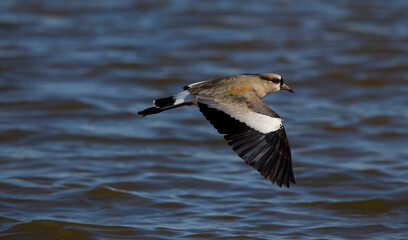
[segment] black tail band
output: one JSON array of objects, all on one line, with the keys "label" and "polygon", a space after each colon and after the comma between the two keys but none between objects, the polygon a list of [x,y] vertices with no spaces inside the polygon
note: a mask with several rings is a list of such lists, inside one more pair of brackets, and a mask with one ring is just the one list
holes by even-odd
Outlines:
[{"label": "black tail band", "polygon": [[154,100],[154,106],[158,108],[162,108],[166,107],[173,106],[175,102],[175,100],[173,96],[169,97],[168,97]]}]

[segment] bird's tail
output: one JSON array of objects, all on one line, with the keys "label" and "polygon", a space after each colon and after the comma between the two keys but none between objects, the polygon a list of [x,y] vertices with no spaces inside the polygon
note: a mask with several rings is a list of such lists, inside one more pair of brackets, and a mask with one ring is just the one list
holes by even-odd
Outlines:
[{"label": "bird's tail", "polygon": [[161,112],[179,107],[187,105],[191,105],[193,104],[191,101],[191,97],[188,91],[184,91],[179,94],[178,95],[164,98],[157,99],[153,101],[153,107],[147,108],[137,113],[143,117],[144,117],[148,115],[156,114]]}]

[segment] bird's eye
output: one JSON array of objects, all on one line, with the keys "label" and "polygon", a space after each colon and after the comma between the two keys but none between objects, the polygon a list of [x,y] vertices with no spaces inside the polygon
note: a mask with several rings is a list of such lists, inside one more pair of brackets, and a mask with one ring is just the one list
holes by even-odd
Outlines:
[{"label": "bird's eye", "polygon": [[280,83],[279,82],[279,80],[277,79],[272,79],[272,82],[276,84]]}]

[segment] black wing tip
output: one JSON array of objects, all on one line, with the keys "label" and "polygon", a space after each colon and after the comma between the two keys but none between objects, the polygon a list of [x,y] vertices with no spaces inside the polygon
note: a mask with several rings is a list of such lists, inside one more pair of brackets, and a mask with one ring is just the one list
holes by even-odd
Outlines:
[{"label": "black wing tip", "polygon": [[286,181],[276,180],[276,181],[272,179],[269,179],[272,184],[273,184],[277,183],[275,184],[279,187],[282,188],[282,186],[284,186],[289,189],[290,187],[291,182],[292,184],[296,184],[296,182],[292,171],[290,178],[291,179]]},{"label": "black wing tip", "polygon": [[261,176],[280,187],[285,186],[289,188],[291,183],[295,184],[295,181],[289,144],[283,126],[280,130],[264,135],[258,132],[253,131],[249,132],[252,134],[241,133],[232,135],[226,135],[226,139],[235,152],[249,165],[253,167],[256,170],[260,172]]},{"label": "black wing tip", "polygon": [[[268,173],[264,174],[260,170],[261,176],[262,176],[266,179],[268,179],[272,184],[276,184],[280,189],[283,185],[284,186],[289,189],[291,184],[296,184],[296,183],[292,166],[291,167],[291,163],[289,169],[276,168],[276,167],[268,171]],[[291,158],[286,160],[287,161],[291,162]]]}]

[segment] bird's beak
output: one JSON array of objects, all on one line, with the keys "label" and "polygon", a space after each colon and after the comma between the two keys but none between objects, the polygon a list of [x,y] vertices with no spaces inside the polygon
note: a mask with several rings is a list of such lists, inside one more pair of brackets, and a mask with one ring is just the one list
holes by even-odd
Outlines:
[{"label": "bird's beak", "polygon": [[281,86],[281,90],[286,90],[292,93],[294,93],[294,91],[287,85],[283,83]]}]

